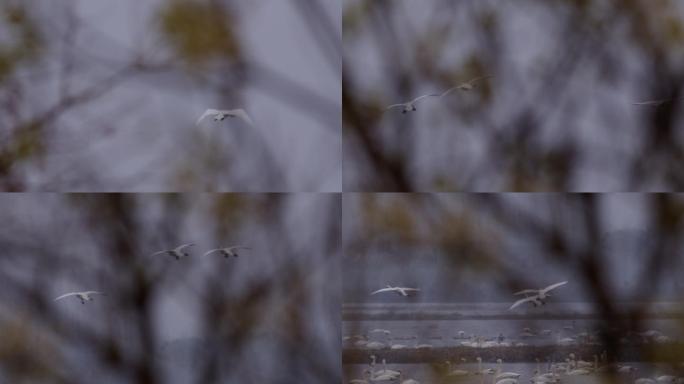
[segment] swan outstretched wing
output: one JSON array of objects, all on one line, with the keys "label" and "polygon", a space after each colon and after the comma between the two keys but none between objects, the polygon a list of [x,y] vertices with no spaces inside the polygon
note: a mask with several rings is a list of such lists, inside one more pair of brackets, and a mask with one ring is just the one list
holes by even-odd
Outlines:
[{"label": "swan outstretched wing", "polygon": [[428,97],[438,97],[442,95],[438,94],[427,94],[418,97],[412,100],[411,101],[412,104],[417,102],[420,100],[424,99]]},{"label": "swan outstretched wing", "polygon": [[224,249],[220,248],[216,248],[218,249],[214,249],[210,250],[203,254],[203,256],[205,256],[217,251],[221,251]]},{"label": "swan outstretched wing", "polygon": [[212,115],[215,115],[219,113],[219,111],[215,109],[207,109],[199,118],[196,123],[197,126],[205,117]]},{"label": "swan outstretched wing", "polygon": [[650,101],[633,102],[632,105],[639,106],[659,106],[666,103],[671,100],[648,100]]},{"label": "swan outstretched wing", "polygon": [[552,290],[568,283],[567,281],[563,281],[555,284],[553,284],[547,287],[542,289],[541,292],[545,294],[546,293]]},{"label": "swan outstretched wing", "polygon": [[385,109],[385,111],[386,111],[393,108],[399,107],[403,107],[407,104],[394,104],[389,106],[388,105]]},{"label": "swan outstretched wing", "polygon": [[370,294],[372,295],[383,292],[388,292],[397,290],[396,288],[390,287],[386,287],[388,288],[383,288],[375,291]]},{"label": "swan outstretched wing", "polygon": [[250,250],[251,248],[247,246],[244,246],[236,245],[234,246],[230,246],[225,249],[231,250],[245,249]]},{"label": "swan outstretched wing", "polygon": [[188,243],[179,246],[174,249],[174,251],[179,252],[181,252],[184,248],[196,245],[193,243]]},{"label": "swan outstretched wing", "polygon": [[106,295],[105,293],[98,291],[87,291],[82,293],[86,295],[98,294],[102,295]]},{"label": "swan outstretched wing", "polygon": [[54,301],[60,300],[67,297],[79,295],[81,293],[79,292],[70,292],[72,293],[67,293],[60,296],[54,299]]},{"label": "swan outstretched wing", "polygon": [[514,295],[531,294],[536,294],[540,291],[539,290],[531,289],[527,289],[514,293]]},{"label": "swan outstretched wing", "polygon": [[443,97],[447,95],[453,91],[460,88],[461,86],[462,85],[458,85],[450,88],[441,94],[440,97]]},{"label": "swan outstretched wing", "polygon": [[169,250],[161,250],[163,251],[159,251],[152,254],[151,256],[155,256],[161,254],[166,254],[170,252]]},{"label": "swan outstretched wing", "polygon": [[537,300],[537,297],[535,296],[531,296],[533,297],[528,297],[517,301],[508,309],[511,310],[527,302],[531,302]]},{"label": "swan outstretched wing", "polygon": [[488,79],[494,77],[490,75],[486,75],[486,76],[477,77],[466,82],[466,84],[468,84],[472,85],[477,82],[483,80]]}]

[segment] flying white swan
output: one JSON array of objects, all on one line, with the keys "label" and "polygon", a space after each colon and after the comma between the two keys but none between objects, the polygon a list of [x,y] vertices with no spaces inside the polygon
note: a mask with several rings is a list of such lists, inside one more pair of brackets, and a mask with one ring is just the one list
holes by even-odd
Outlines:
[{"label": "flying white swan", "polygon": [[553,284],[541,289],[527,289],[514,293],[514,295],[532,295],[538,297],[542,304],[544,304],[544,299],[551,296],[549,292],[552,290],[564,285],[568,283],[567,281],[557,283]]},{"label": "flying white swan", "polygon": [[202,120],[208,116],[213,116],[214,121],[223,121],[227,117],[235,118],[236,117],[242,119],[250,125],[254,125],[253,121],[244,109],[224,110],[211,109],[207,109],[196,122],[197,126]]},{"label": "flying white swan", "polygon": [[226,258],[233,257],[237,257],[239,256],[237,251],[240,249],[244,249],[248,250],[252,249],[250,247],[235,245],[237,246],[230,246],[222,248],[213,249],[205,253],[203,256],[205,256],[217,251],[221,253],[220,254]]},{"label": "flying white swan", "polygon": [[675,101],[679,99],[661,99],[659,100],[650,100],[635,102],[632,103],[632,105],[637,106],[654,107],[658,107],[665,104]]},{"label": "flying white swan", "polygon": [[75,292],[67,293],[58,297],[53,300],[57,301],[67,297],[74,296],[78,297],[82,303],[83,305],[87,301],[92,301],[94,300],[92,296],[96,294],[105,295],[103,292],[95,291],[85,291],[81,292]]},{"label": "flying white swan", "polygon": [[424,99],[428,97],[440,97],[440,94],[427,94],[418,97],[410,101],[403,103],[394,104],[389,106],[385,108],[385,111],[395,108],[401,107],[404,114],[408,112],[415,111],[417,110],[415,106],[417,102]]},{"label": "flying white swan", "polygon": [[477,82],[483,80],[493,77],[488,75],[489,76],[484,76],[475,78],[450,88],[441,94],[440,97],[443,97],[455,90],[468,91],[472,90],[474,89]]},{"label": "flying white swan", "polygon": [[194,243],[187,243],[189,244],[184,244],[170,250],[165,250],[159,251],[151,255],[153,256],[161,254],[166,254],[173,257],[177,260],[179,260],[184,257],[188,257],[190,255],[182,250],[186,248],[195,245]]},{"label": "flying white swan", "polygon": [[533,303],[532,304],[536,307],[542,305],[542,303],[538,296],[530,296],[523,299],[521,299],[512,304],[509,310],[512,310],[517,307],[527,302]]},{"label": "flying white swan", "polygon": [[393,287],[387,284],[386,288],[383,288],[375,291],[370,294],[374,295],[378,293],[387,292],[395,292],[400,295],[404,297],[405,297],[409,296],[409,292],[416,292],[421,290],[417,288],[399,287]]}]

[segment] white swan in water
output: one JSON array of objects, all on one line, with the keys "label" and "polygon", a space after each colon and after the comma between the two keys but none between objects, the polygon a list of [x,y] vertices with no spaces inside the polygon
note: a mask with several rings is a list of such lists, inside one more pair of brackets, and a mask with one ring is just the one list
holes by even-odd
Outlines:
[{"label": "white swan in water", "polygon": [[368,381],[371,377],[371,372],[367,369],[363,371],[362,376],[364,378],[358,379],[353,379],[348,382],[350,384],[369,384],[369,381]]},{"label": "white swan in water", "polygon": [[156,252],[151,256],[153,256],[161,254],[166,254],[173,257],[177,260],[179,260],[184,257],[188,257],[189,255],[188,253],[183,251],[185,248],[196,245],[193,243],[187,243],[189,244],[184,244],[170,250],[164,250]]},{"label": "white swan in water", "polygon": [[374,381],[395,380],[398,376],[400,371],[389,370],[386,366],[386,360],[384,359],[382,360],[383,368],[384,369],[375,371],[376,361],[376,356],[371,354],[371,364],[370,362],[371,375],[370,380]]},{"label": "white swan in water", "polygon": [[386,344],[378,341],[369,341],[364,344],[364,346],[365,348],[370,349],[383,349],[387,347]]},{"label": "white swan in water", "polygon": [[618,365],[617,368],[617,372],[620,373],[632,373],[638,370],[637,369],[637,368],[630,366]]},{"label": "white swan in water", "polygon": [[421,290],[417,288],[399,287],[393,287],[389,285],[386,286],[386,287],[375,291],[370,294],[374,295],[378,293],[389,292],[395,292],[400,295],[404,297],[405,297],[409,296],[409,292],[416,292]]},{"label": "white swan in water", "polygon": [[374,333],[382,333],[386,335],[392,334],[391,333],[391,331],[385,329],[381,329],[377,328],[370,331],[369,330],[369,334]]},{"label": "white swan in water", "polygon": [[420,384],[420,382],[414,379],[410,378],[402,381],[403,374],[400,370],[399,373],[399,375],[397,379],[400,384]]},{"label": "white swan in water", "polygon": [[387,374],[391,375],[399,377],[398,376],[400,375],[400,371],[392,370],[387,368],[386,359],[383,358],[382,361],[383,368],[381,372],[380,370],[379,372],[384,375]]},{"label": "white swan in water", "polygon": [[447,366],[447,371],[446,376],[452,377],[457,376],[465,376],[470,375],[470,372],[466,370],[458,369],[453,369],[452,371],[452,365],[451,361],[448,360],[445,362]]},{"label": "white swan in water", "polygon": [[495,384],[516,384],[518,383],[518,379],[512,378],[505,378],[501,379],[496,379],[494,380]]},{"label": "white swan in water", "polygon": [[64,294],[54,299],[54,301],[57,301],[63,299],[67,297],[76,296],[84,305],[86,301],[93,301],[93,297],[92,296],[97,294],[104,295],[106,295],[104,293],[97,291],[85,291],[81,292],[73,292]]},{"label": "white swan in water", "polygon": [[492,375],[496,373],[496,370],[492,368],[482,368],[482,361],[481,357],[477,356],[476,360],[478,363],[478,368],[477,372],[473,373],[476,375]]},{"label": "white swan in water", "polygon": [[517,373],[513,372],[502,372],[501,373],[503,360],[499,358],[498,360],[497,358],[497,363],[498,367],[496,373],[497,373],[493,380],[497,381],[497,382],[504,379],[515,379],[517,380],[521,375]]}]

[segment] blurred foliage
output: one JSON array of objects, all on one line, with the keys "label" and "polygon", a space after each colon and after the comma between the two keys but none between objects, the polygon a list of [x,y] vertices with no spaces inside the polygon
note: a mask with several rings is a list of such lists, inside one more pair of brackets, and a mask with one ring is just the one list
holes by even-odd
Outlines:
[{"label": "blurred foliage", "polygon": [[0,12],[5,23],[0,23],[3,32],[8,33],[10,37],[9,41],[4,41],[0,42],[0,85],[4,81],[7,76],[11,75],[19,64],[36,59],[40,54],[43,47],[43,41],[34,21],[28,14],[26,8],[26,4],[16,4],[0,4]]},{"label": "blurred foliage", "polygon": [[242,50],[235,27],[237,21],[227,8],[215,2],[192,0],[172,0],[161,9],[159,15],[161,29],[178,58],[187,62],[191,68],[210,63],[215,60],[227,59],[232,60],[240,58]]},{"label": "blurred foliage", "polygon": [[367,195],[362,195],[361,209],[364,229],[362,232],[364,237],[370,240],[389,237],[396,241],[408,244],[414,243],[419,241],[421,236],[415,220],[411,214],[411,206],[410,202],[411,198],[404,196],[400,196],[385,198],[369,194]]}]

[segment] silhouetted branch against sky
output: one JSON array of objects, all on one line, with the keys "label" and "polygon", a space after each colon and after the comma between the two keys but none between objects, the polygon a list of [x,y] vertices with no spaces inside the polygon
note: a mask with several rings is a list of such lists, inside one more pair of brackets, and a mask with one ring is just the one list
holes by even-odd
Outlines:
[{"label": "silhouetted branch against sky", "polygon": [[[255,382],[281,377],[307,377],[303,382],[339,381],[337,338],[339,302],[330,303],[337,289],[331,285],[339,256],[339,195],[198,194],[134,195],[52,195],[44,200],[40,194],[0,195],[0,219],[13,224],[4,228],[0,242],[7,255],[0,260],[0,334],[25,329],[27,340],[21,342],[29,352],[20,366],[14,358],[0,359],[0,376],[9,380],[30,376],[20,367],[45,365],[47,378],[69,382],[92,382],[95,378],[109,382]],[[249,246],[236,257],[225,258],[218,253],[204,255],[207,249],[235,244]],[[68,291],[98,290],[104,294],[82,304],[76,298],[54,299]],[[178,260],[157,251],[190,242],[197,244],[186,249],[191,255]],[[21,351],[10,344],[0,351],[14,357]],[[37,353],[41,347],[51,355]],[[298,364],[287,364],[288,359],[295,359]]]}]

